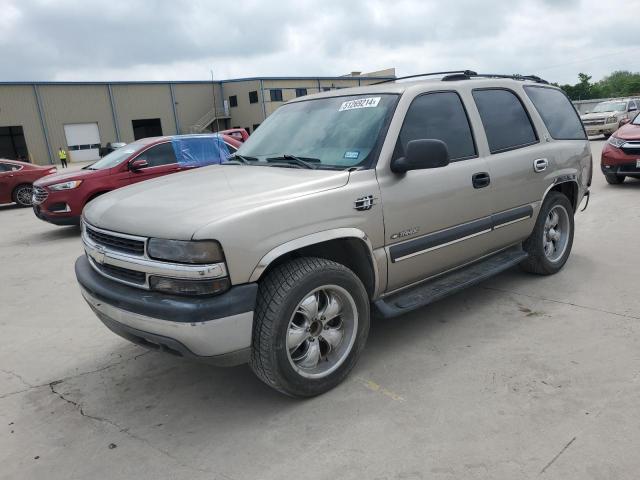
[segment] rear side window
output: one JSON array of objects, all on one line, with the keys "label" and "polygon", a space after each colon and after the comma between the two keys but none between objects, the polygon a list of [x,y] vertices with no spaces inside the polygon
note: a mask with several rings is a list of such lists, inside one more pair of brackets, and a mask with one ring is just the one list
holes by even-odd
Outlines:
[{"label": "rear side window", "polygon": [[153,147],[141,154],[138,158],[146,160],[149,167],[153,167],[177,163],[177,159],[175,155],[174,149],[172,144],[169,142],[167,143],[163,143]]},{"label": "rear side window", "polygon": [[422,95],[414,99],[407,113],[401,130],[396,148],[397,156],[403,156],[409,141],[420,139],[439,139],[447,144],[451,161],[459,160],[476,156],[476,150],[468,118],[460,98],[455,92],[437,92]]},{"label": "rear side window", "polygon": [[527,113],[519,98],[513,92],[503,89],[488,89],[486,90],[474,90],[473,96],[479,111],[484,128],[486,133],[490,151],[493,154],[526,146],[536,143],[538,139]]},{"label": "rear side window", "polygon": [[546,126],[552,138],[562,140],[585,140],[586,136],[579,117],[570,101],[563,92],[555,89],[543,87],[525,86],[524,88],[526,93],[531,100]]}]

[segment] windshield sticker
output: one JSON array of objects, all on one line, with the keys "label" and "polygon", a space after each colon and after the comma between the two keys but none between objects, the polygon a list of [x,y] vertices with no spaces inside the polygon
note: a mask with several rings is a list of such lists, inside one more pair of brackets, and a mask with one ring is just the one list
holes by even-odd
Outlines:
[{"label": "windshield sticker", "polygon": [[357,151],[347,151],[346,153],[345,151],[344,158],[347,159],[357,159],[359,156],[359,152]]},{"label": "windshield sticker", "polygon": [[377,107],[382,97],[369,97],[367,98],[357,99],[343,102],[338,110],[339,112],[351,110],[355,109],[366,108]]}]

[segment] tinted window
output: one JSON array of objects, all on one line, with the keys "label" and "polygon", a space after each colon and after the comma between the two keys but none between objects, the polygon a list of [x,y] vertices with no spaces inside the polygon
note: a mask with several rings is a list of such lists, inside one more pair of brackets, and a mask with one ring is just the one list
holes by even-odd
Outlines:
[{"label": "tinted window", "polygon": [[573,106],[564,93],[555,89],[540,87],[525,87],[525,91],[531,100],[546,126],[551,136],[556,139],[582,140],[586,138],[580,119]]},{"label": "tinted window", "polygon": [[234,95],[229,97],[229,103],[230,107],[237,107],[238,105],[237,96]]},{"label": "tinted window", "polygon": [[11,170],[10,166],[7,164],[0,163],[0,173],[6,172]]},{"label": "tinted window", "polygon": [[511,91],[500,89],[491,89],[489,90],[477,90],[472,93],[480,114],[487,137],[491,153],[496,153],[533,144],[538,140],[530,120],[519,98]]},{"label": "tinted window", "polygon": [[422,95],[413,100],[405,118],[400,134],[397,147],[397,156],[403,156],[409,141],[419,139],[438,139],[443,141],[447,144],[451,161],[475,156],[476,152],[470,125],[459,95],[453,92],[443,92]]},{"label": "tinted window", "polygon": [[296,97],[306,96],[307,94],[307,88],[296,88]]},{"label": "tinted window", "polygon": [[250,91],[249,94],[249,101],[251,104],[256,103],[258,103],[258,92],[256,91]]},{"label": "tinted window", "polygon": [[170,142],[158,145],[151,148],[136,158],[141,159],[145,159],[147,162],[149,167],[155,167],[157,166],[178,163],[177,162],[173,146]]}]

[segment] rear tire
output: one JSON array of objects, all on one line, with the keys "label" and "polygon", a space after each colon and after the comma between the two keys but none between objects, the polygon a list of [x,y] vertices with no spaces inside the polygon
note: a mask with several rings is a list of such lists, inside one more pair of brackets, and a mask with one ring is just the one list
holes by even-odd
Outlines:
[{"label": "rear tire", "polygon": [[338,385],[348,374],[355,365],[366,342],[369,329],[370,301],[361,280],[349,269],[338,263],[320,258],[306,257],[295,259],[275,268],[260,283],[255,311],[250,365],[255,374],[268,385],[285,394],[296,397],[311,397],[324,393]]},{"label": "rear tire", "polygon": [[622,184],[626,178],[625,175],[613,174],[605,174],[605,178],[608,184],[615,185]]},{"label": "rear tire", "polygon": [[574,213],[570,200],[560,192],[552,191],[547,196],[542,205],[533,231],[529,238],[523,243],[523,248],[530,256],[520,264],[525,271],[541,275],[549,275],[558,272],[565,264],[570,254],[572,246],[574,233]]},{"label": "rear tire", "polygon": [[33,186],[30,184],[23,184],[16,187],[13,192],[13,199],[16,204],[21,207],[28,207],[32,206],[32,200]]}]

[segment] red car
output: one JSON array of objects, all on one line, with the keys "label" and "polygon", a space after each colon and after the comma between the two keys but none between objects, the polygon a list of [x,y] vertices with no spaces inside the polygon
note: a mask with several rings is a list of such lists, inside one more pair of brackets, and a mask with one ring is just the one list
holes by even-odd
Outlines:
[{"label": "red car", "polygon": [[606,179],[609,184],[619,184],[623,182],[627,176],[630,177],[640,178],[640,115],[637,115],[632,121],[625,124],[610,136],[602,151],[601,162],[601,167]]},{"label": "red car", "polygon": [[245,142],[249,137],[248,132],[243,128],[232,128],[234,129],[229,129],[217,132],[221,134],[230,136],[240,142]]},{"label": "red car", "polygon": [[41,166],[19,161],[0,159],[0,204],[10,203],[14,202],[23,207],[31,206],[33,183],[40,178],[57,172],[56,166]]},{"label": "red car", "polygon": [[57,225],[75,225],[79,223],[83,208],[90,201],[100,195],[115,189],[138,182],[193,168],[224,162],[230,154],[235,152],[241,143],[229,136],[213,134],[205,135],[182,135],[147,138],[136,141],[116,150],[81,170],[45,177],[34,184],[33,197],[33,209],[38,218]]}]

